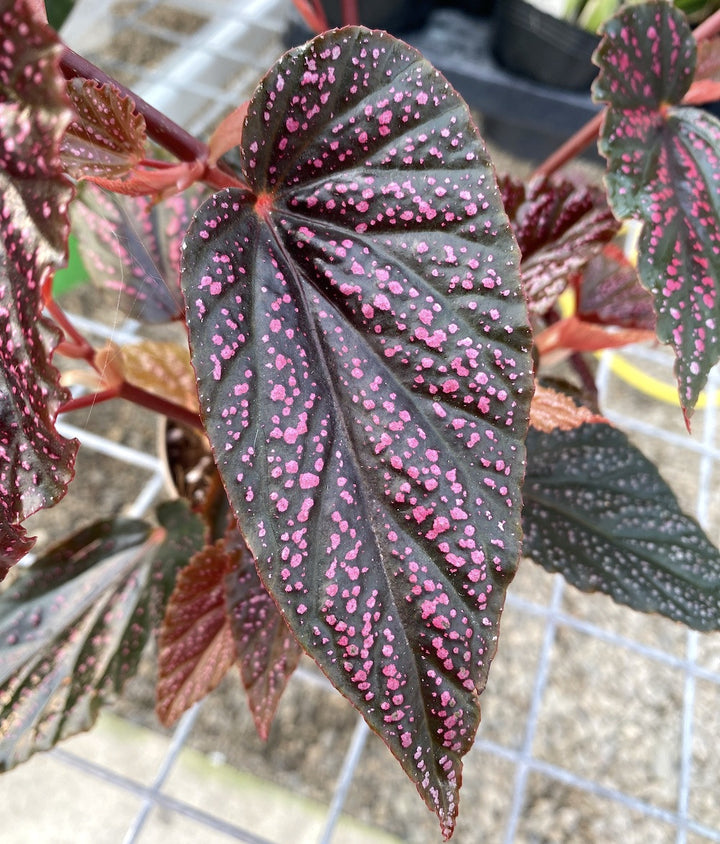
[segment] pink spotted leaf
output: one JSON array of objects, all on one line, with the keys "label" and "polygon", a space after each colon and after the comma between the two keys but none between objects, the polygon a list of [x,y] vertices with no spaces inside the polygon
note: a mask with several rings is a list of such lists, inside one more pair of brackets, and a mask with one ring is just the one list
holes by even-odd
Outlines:
[{"label": "pink spotted leaf", "polygon": [[531,429],[527,439],[528,465],[523,494],[524,552],[549,571],[562,573],[566,580],[583,591],[599,591],[639,611],[659,613],[701,631],[720,629],[720,555],[696,521],[682,512],[675,495],[654,466],[619,430],[601,420],[569,429],[547,432]]},{"label": "pink spotted leaf", "polygon": [[68,82],[67,88],[76,116],[62,138],[61,155],[67,172],[77,179],[92,179],[96,177],[116,179],[125,175],[144,158],[146,138],[144,117],[134,111],[134,102],[128,97],[123,97],[116,88],[110,85],[101,85],[93,80],[76,78]]},{"label": "pink spotted leaf", "polygon": [[74,204],[72,210],[73,230],[77,236],[81,257],[93,282],[118,293],[120,305],[128,315],[148,323],[159,323],[179,319],[184,311],[179,284],[179,264],[182,239],[191,217],[201,202],[202,193],[199,188],[193,188],[182,194],[178,194],[154,204],[147,197],[127,197],[110,194],[94,185],[85,185],[80,202]]},{"label": "pink spotted leaf", "polygon": [[599,146],[608,161],[607,184],[610,202],[617,217],[639,219],[643,224],[638,246],[638,269],[641,282],[652,294],[657,317],[657,334],[661,342],[672,344],[676,357],[675,370],[683,412],[688,423],[709,371],[720,357],[720,122],[706,111],[679,105],[692,82],[696,61],[696,44],[685,17],[668,2],[654,2],[627,8],[606,24],[604,36],[595,57],[601,69],[594,85],[594,97],[608,104]]},{"label": "pink spotted leaf", "polygon": [[0,152],[0,217],[3,222],[0,243],[0,580],[33,544],[21,524],[29,515],[60,500],[72,478],[77,442],[64,440],[55,429],[55,416],[66,395],[49,357],[58,337],[41,317],[41,287],[46,277],[65,261],[68,232],[67,206],[74,192],[59,162],[59,141],[71,116],[58,68],[59,44],[51,29],[34,19],[25,0],[5,0],[0,6]]},{"label": "pink spotted leaf", "polygon": [[249,706],[258,733],[262,739],[267,739],[272,721],[281,696],[303,653],[272,598],[258,576],[254,561],[239,532],[236,528],[227,538],[239,549],[238,567],[227,576],[225,581],[227,609],[236,648],[237,659],[242,681],[247,693]]},{"label": "pink spotted leaf", "polygon": [[537,178],[527,184],[506,175],[499,181],[503,201],[522,255],[521,271],[523,285],[531,313],[542,314],[552,307],[574,274],[581,272],[584,267],[615,235],[619,226],[605,200],[603,193],[595,188],[575,184],[568,180],[556,180]]},{"label": "pink spotted leaf", "polygon": [[445,838],[453,831],[463,762],[479,724],[479,700],[496,646],[505,589],[516,569],[520,536],[520,482],[532,384],[529,328],[518,272],[519,258],[488,157],[464,103],[438,72],[413,49],[385,34],[351,28],[324,35],[284,56],[266,76],[250,102],[240,148],[243,176],[251,190],[220,191],[200,209],[186,238],[182,276],[193,357],[206,429],[235,514],[263,581],[296,638],[384,740],[438,816]]},{"label": "pink spotted leaf", "polygon": [[37,750],[46,750],[64,738],[91,727],[101,704],[113,699],[136,670],[143,648],[159,622],[176,574],[202,544],[204,531],[201,519],[190,514],[186,504],[176,501],[159,508],[160,529],[136,520],[122,519],[98,522],[63,541],[22,572],[0,597],[0,771],[15,766]]}]

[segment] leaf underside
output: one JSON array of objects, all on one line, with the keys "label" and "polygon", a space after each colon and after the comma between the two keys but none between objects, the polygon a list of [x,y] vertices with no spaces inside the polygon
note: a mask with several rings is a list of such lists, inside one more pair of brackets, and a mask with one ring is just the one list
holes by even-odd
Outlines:
[{"label": "leaf underside", "polygon": [[507,175],[499,181],[505,208],[522,254],[521,275],[529,310],[533,314],[544,314],[552,307],[569,282],[615,235],[619,226],[607,204],[604,193],[596,188],[575,184],[568,180],[537,178],[526,184]]},{"label": "leaf underside", "polygon": [[135,673],[144,645],[159,622],[177,571],[203,542],[202,521],[191,516],[184,502],[171,502],[158,510],[166,535],[137,520],[122,519],[99,522],[68,538],[22,572],[0,598],[0,771],[13,767],[38,750],[47,750],[62,739],[89,728],[94,722],[100,705],[117,696],[126,680]]},{"label": "leaf underside", "polygon": [[673,345],[676,357],[675,370],[683,412],[688,421],[709,373],[720,355],[720,122],[706,111],[678,105],[692,83],[696,60],[696,44],[684,16],[668,2],[656,2],[628,8],[606,24],[604,37],[595,57],[601,69],[593,90],[595,98],[609,105],[598,147],[609,162],[606,179],[611,206],[619,217],[639,219],[643,224],[638,246],[641,283],[653,294],[659,340]]},{"label": "leaf underside", "polygon": [[590,261],[586,267],[577,291],[577,314],[583,321],[632,329],[640,329],[655,330],[656,320],[651,295],[639,282],[637,270],[613,243],[599,255]]},{"label": "leaf underside", "polygon": [[191,217],[200,205],[202,193],[198,187],[153,204],[150,199],[143,197],[128,197],[110,194],[95,185],[84,185],[81,201],[74,203],[72,210],[73,232],[77,235],[80,254],[93,283],[117,292],[119,305],[127,315],[150,324],[157,324],[179,319],[183,313],[183,303],[179,283],[180,250],[182,239]]},{"label": "leaf underside", "polygon": [[41,286],[46,275],[64,262],[68,235],[67,206],[74,193],[59,164],[59,140],[71,116],[64,97],[64,86],[57,68],[60,45],[51,30],[35,21],[22,0],[4,4],[0,16],[0,40],[4,46],[0,62],[0,214],[3,237],[0,243],[0,580],[33,544],[19,523],[36,511],[59,501],[72,477],[77,442],[63,440],[54,427],[56,412],[66,396],[49,358],[57,336],[41,316]]},{"label": "leaf underside", "polygon": [[716,630],[720,625],[720,552],[711,543],[695,520],[683,514],[673,493],[653,465],[620,431],[606,424],[586,424],[572,430],[543,433],[531,429],[527,439],[528,465],[523,495],[524,552],[549,571],[562,573],[566,580],[583,591],[602,591],[620,603],[645,612],[656,612],[699,630]]},{"label": "leaf underside", "polygon": [[123,97],[115,87],[90,80],[76,78],[68,82],[67,89],[77,116],[70,125],[62,140],[61,153],[68,173],[78,179],[90,179],[97,177],[116,179],[128,173],[144,156],[146,138],[144,117],[134,111],[134,102],[128,97]]},{"label": "leaf underside", "polygon": [[417,52],[382,33],[350,29],[328,34],[284,56],[264,80],[250,103],[240,151],[249,191],[224,190],[202,207],[187,236],[182,279],[202,412],[219,470],[259,571],[295,636],[386,742],[439,817],[444,836],[452,834],[463,754],[470,748],[479,720],[478,700],[494,653],[505,587],[515,572],[519,546],[519,494],[531,383],[529,328],[517,270],[518,259],[489,160],[463,101]]},{"label": "leaf underside", "polygon": [[161,723],[169,727],[193,704],[202,699],[217,686],[235,660],[235,647],[225,603],[225,577],[237,567],[235,557],[218,544],[203,548],[178,575],[177,582],[168,603],[158,643],[158,680],[156,692],[156,712]]}]

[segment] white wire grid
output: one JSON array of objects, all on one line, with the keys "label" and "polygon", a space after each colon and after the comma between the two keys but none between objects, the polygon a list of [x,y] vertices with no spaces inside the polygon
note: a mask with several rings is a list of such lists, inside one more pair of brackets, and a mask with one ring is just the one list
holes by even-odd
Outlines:
[{"label": "white wire grid", "polygon": [[[702,841],[720,842],[720,822],[716,812],[709,819],[698,813],[693,797],[699,743],[708,740],[698,733],[698,684],[709,684],[716,701],[720,700],[720,657],[702,658],[703,637],[688,631],[680,650],[666,649],[642,636],[638,638],[568,609],[567,595],[573,592],[560,577],[548,578],[552,584],[549,597],[508,594],[507,614],[542,627],[535,668],[527,677],[531,690],[519,741],[505,742],[487,734],[485,718],[471,755],[481,753],[484,764],[507,763],[512,770],[501,822],[483,839],[490,842],[611,840],[606,833],[577,826],[574,832],[538,832],[526,823],[531,782],[538,777],[552,790],[566,788],[601,800],[608,816],[627,813],[631,825],[650,821],[652,832],[629,840],[698,844]],[[586,775],[587,768],[538,751],[538,732],[548,692],[558,638],[569,633],[611,646],[681,678],[682,688],[672,802],[643,798],[636,789],[617,787],[612,777]],[[172,29],[143,22],[143,15],[156,9],[199,12],[188,0],[135,3],[120,16],[110,1],[103,11],[117,15],[114,24],[180,47],[181,54],[172,52],[153,69],[133,66],[124,59],[98,63],[110,73],[122,72],[140,81],[135,90],[166,111],[198,134],[248,96],[253,84],[281,51],[279,40],[288,11],[284,0],[253,0],[247,3],[206,2],[202,14],[209,19],[205,27],[182,37]],[[716,518],[720,444],[716,436],[720,379],[716,370],[710,378],[705,411],[698,413],[697,435],[691,438],[664,420],[679,417],[679,410],[669,407],[658,423],[646,410],[649,400],[639,396],[637,412],[628,412],[628,401],[616,402],[618,378],[613,374],[614,353],[607,353],[599,359],[598,380],[602,407],[611,421],[630,433],[687,461],[697,482],[693,495],[698,521],[710,528],[713,541],[720,541],[720,531]],[[141,806],[125,834],[123,844],[146,841],[142,833],[154,808],[200,823],[201,827],[250,844],[286,844],[290,839],[269,840],[224,819],[209,805],[202,809],[163,791],[201,711],[202,703],[183,716],[152,783],[147,785],[59,746],[52,755],[70,768],[79,769],[141,799]],[[154,454],[131,448],[61,421],[58,427],[65,436],[79,438],[84,449],[150,473],[127,514],[141,518],[159,496],[164,483],[163,466]],[[343,843],[335,834],[337,823],[359,774],[369,730],[358,715],[337,779],[317,844]],[[87,336],[124,343],[138,339],[139,325],[131,321],[114,328],[77,316],[74,321]],[[668,372],[668,356],[662,349],[634,348],[626,354],[643,371],[658,366]],[[337,694],[329,685],[301,667],[291,683],[322,684],[329,696]],[[81,28],[73,30],[71,43],[82,51],[83,34]],[[231,80],[221,67],[228,63],[241,67]],[[710,790],[720,771],[720,758],[710,773]],[[461,812],[482,812],[482,807],[461,804]],[[169,99],[177,82],[181,87],[181,96]],[[480,840],[465,833],[460,844]],[[419,816],[426,812],[418,798],[416,809]]]}]

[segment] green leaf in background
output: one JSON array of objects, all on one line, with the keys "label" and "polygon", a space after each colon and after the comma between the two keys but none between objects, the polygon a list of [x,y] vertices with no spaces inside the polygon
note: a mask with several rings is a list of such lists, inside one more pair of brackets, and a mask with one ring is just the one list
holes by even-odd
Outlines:
[{"label": "green leaf in background", "polygon": [[54,276],[53,281],[53,297],[58,298],[79,286],[88,282],[89,278],[80,254],[75,236],[71,234],[69,240],[69,251],[68,262],[66,267],[57,271]]},{"label": "green leaf in background", "polygon": [[532,428],[527,439],[528,463],[524,492],[523,526],[525,533],[525,553],[550,572],[561,572],[567,581],[583,591],[601,591],[620,603],[645,612],[656,612],[699,630],[714,630],[720,628],[720,551],[712,544],[696,521],[682,512],[674,494],[653,465],[620,431],[607,424],[586,424],[571,430],[542,433]]},{"label": "green leaf in background", "polygon": [[46,9],[49,23],[57,32],[59,30],[71,12],[74,5],[74,0],[45,0]]},{"label": "green leaf in background", "polygon": [[692,81],[696,62],[696,44],[685,17],[668,3],[657,1],[625,9],[605,25],[603,40],[595,56],[601,70],[592,90],[596,99],[609,104],[598,148],[608,160],[606,179],[610,203],[617,217],[638,219],[643,223],[638,245],[638,271],[642,284],[653,294],[659,340],[673,345],[676,357],[675,371],[683,413],[688,422],[710,370],[720,357],[720,122],[704,110],[679,106]]}]

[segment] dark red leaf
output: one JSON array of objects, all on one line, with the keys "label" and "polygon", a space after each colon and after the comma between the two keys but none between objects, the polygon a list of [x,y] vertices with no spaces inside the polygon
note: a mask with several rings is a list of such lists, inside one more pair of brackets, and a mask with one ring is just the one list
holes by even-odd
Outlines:
[{"label": "dark red leaf", "polygon": [[218,194],[200,209],[187,237],[182,277],[201,406],[211,444],[232,505],[264,581],[297,639],[388,744],[439,818],[446,838],[453,832],[463,756],[471,746],[479,721],[478,701],[495,651],[504,592],[517,567],[523,449],[532,385],[529,326],[517,268],[519,258],[485,149],[463,101],[416,51],[384,34],[349,28],[328,34],[284,56],[264,80],[250,103],[240,153],[250,193],[235,188]]},{"label": "dark red leaf", "polygon": [[130,198],[108,194],[94,185],[85,185],[81,202],[76,202],[72,207],[73,229],[77,235],[80,252],[88,273],[95,283],[119,292],[122,309],[133,317],[149,323],[159,323],[181,318],[183,306],[179,283],[180,248],[185,231],[192,215],[201,202],[202,194],[200,188],[194,188],[183,194],[175,195],[155,204],[145,197]]},{"label": "dark red leaf", "polygon": [[720,122],[703,110],[679,106],[692,81],[696,60],[696,44],[684,15],[667,2],[654,2],[627,8],[609,22],[596,56],[601,69],[594,87],[595,98],[609,104],[600,140],[600,150],[608,160],[607,184],[610,202],[618,217],[639,219],[643,224],[638,247],[638,268],[641,282],[653,294],[659,340],[672,344],[676,355],[675,369],[683,411],[688,421],[710,370],[720,357]]},{"label": "dark red leaf", "polygon": [[156,712],[161,723],[169,727],[194,703],[202,699],[217,686],[235,660],[235,645],[226,608],[225,593],[225,577],[237,567],[237,555],[227,551],[221,543],[201,549],[178,575],[176,584],[167,606],[165,617],[159,638],[158,679],[156,694]]},{"label": "dark red leaf", "polygon": [[143,522],[125,519],[100,522],[72,536],[22,572],[0,598],[0,771],[16,765],[34,752],[51,748],[56,742],[91,726],[101,705],[119,693],[126,679],[134,674],[144,647],[159,620],[177,571],[203,541],[203,523],[189,513],[186,505],[175,501],[160,508],[159,517],[164,529],[154,530]]},{"label": "dark red leaf", "polygon": [[258,733],[262,739],[267,739],[276,708],[287,683],[298,663],[303,652],[259,577],[251,554],[236,529],[231,536],[233,544],[239,549],[239,566],[226,577],[227,608],[236,647],[237,659],[243,684],[247,692],[249,705]]},{"label": "dark red leaf", "polygon": [[569,181],[538,178],[526,184],[505,175],[499,182],[506,211],[522,254],[521,270],[522,280],[530,312],[543,315],[554,304],[574,274],[578,273],[615,235],[619,227],[605,200],[603,192],[588,186],[576,185]]},{"label": "dark red leaf", "polygon": [[611,244],[589,262],[577,284],[577,314],[584,321],[635,329],[655,331],[656,321],[651,295],[639,282],[637,270],[615,244]]},{"label": "dark red leaf", "polygon": [[60,139],[71,116],[64,93],[65,85],[58,69],[59,44],[51,29],[33,19],[29,6],[22,0],[4,3],[0,12],[0,193],[1,238],[0,245],[0,501],[0,580],[33,544],[19,524],[31,514],[60,500],[72,478],[77,442],[62,439],[55,429],[55,416],[67,393],[59,386],[59,374],[50,362],[50,353],[58,338],[41,317],[41,286],[47,275],[65,261],[68,232],[67,207],[74,191],[63,174],[58,155]]},{"label": "dark red leaf", "polygon": [[118,90],[110,85],[101,85],[92,80],[75,78],[68,82],[68,90],[76,115],[62,139],[61,148],[62,159],[68,173],[78,179],[91,179],[95,177],[118,178],[124,175],[143,159],[146,139],[144,117],[134,111],[134,102],[128,97],[122,97]]}]

